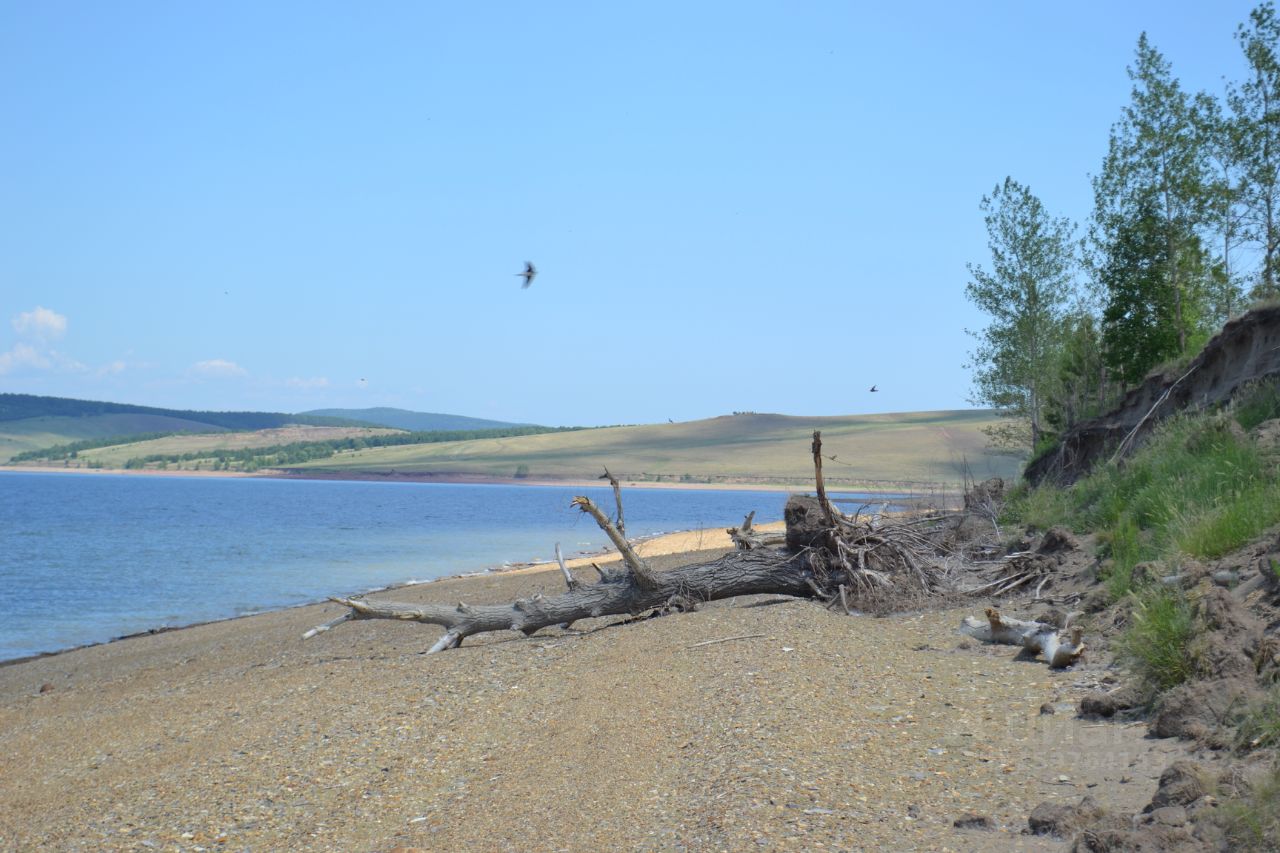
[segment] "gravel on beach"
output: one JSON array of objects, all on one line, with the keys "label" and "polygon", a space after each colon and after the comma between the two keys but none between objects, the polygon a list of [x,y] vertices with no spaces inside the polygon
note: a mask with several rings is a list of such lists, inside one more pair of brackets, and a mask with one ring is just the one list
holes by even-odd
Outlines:
[{"label": "gravel on beach", "polygon": [[[0,849],[9,850],[520,850],[1055,850],[1062,840],[1026,835],[1028,812],[1045,799],[1076,803],[1085,794],[1116,811],[1141,809],[1178,744],[1146,738],[1146,727],[1079,720],[1074,705],[1104,674],[1095,664],[1057,673],[1006,648],[976,645],[956,633],[960,619],[981,606],[876,618],[839,616],[809,601],[760,596],[707,604],[699,611],[631,622],[608,616],[532,636],[481,634],[454,651],[425,656],[439,628],[380,620],[348,623],[304,642],[302,632],[342,612],[336,605],[315,605],[120,641],[0,667]],[[388,599],[484,602],[561,591],[559,571],[462,577],[378,594]],[[661,569],[717,556],[705,551],[654,559]],[[967,816],[986,817],[990,828],[956,827]]]}]

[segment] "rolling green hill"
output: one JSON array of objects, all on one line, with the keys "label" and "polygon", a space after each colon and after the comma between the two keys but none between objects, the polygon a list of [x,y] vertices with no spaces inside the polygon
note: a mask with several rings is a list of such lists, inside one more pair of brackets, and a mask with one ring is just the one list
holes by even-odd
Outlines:
[{"label": "rolling green hill", "polygon": [[269,429],[295,424],[318,426],[350,426],[350,422],[336,418],[282,413],[187,411],[96,401],[7,393],[0,395],[0,463],[6,462],[17,454],[82,440],[156,433],[207,433]]},{"label": "rolling green hill", "polygon": [[180,418],[161,415],[129,414],[104,414],[79,417],[37,417],[8,421],[0,421],[0,463],[6,462],[18,454],[83,440],[130,436],[155,433],[203,433],[226,432],[225,428]]},{"label": "rolling green hill", "polygon": [[118,403],[8,393],[0,395],[0,422],[59,417],[76,418],[121,414],[144,415],[175,418],[230,430],[251,430],[277,428],[290,424],[325,426],[344,426],[359,425],[340,418],[303,414],[291,414],[266,412],[177,410]]},{"label": "rolling green hill", "polygon": [[304,416],[317,416],[338,418],[378,426],[411,431],[441,431],[495,429],[529,425],[447,414],[418,412],[390,407],[377,407],[361,409],[321,409],[300,413]]},{"label": "rolling green hill", "polygon": [[374,474],[527,477],[533,479],[594,479],[606,466],[621,479],[656,482],[749,483],[800,483],[812,481],[811,437],[814,429],[822,430],[825,454],[824,475],[834,485],[913,483],[955,484],[963,480],[966,464],[973,477],[1015,476],[1022,460],[989,451],[983,427],[997,422],[993,412],[977,410],[831,417],[798,417],[764,414],[743,414],[685,423],[617,427],[517,437],[367,449],[297,466],[289,470],[342,475]]}]

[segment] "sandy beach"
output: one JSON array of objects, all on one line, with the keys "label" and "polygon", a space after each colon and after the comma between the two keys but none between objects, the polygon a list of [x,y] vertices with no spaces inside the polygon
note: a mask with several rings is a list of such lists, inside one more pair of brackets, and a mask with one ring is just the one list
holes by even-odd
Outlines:
[{"label": "sandy beach", "polygon": [[[124,640],[0,667],[0,849],[11,850],[549,850],[1052,850],[1061,843],[1023,834],[1029,810],[1044,799],[1077,800],[1084,792],[1117,808],[1139,808],[1179,745],[1145,738],[1145,728],[1077,720],[1073,703],[1106,674],[1099,663],[1060,673],[1013,657],[1009,648],[974,646],[955,632],[964,610],[947,610],[879,619],[836,615],[808,601],[760,596],[713,603],[693,612],[623,624],[619,616],[579,622],[572,633],[549,628],[529,638],[494,634],[472,637],[461,649],[425,656],[440,629],[386,621],[350,622],[304,642],[302,633],[341,612],[337,605],[320,604]],[[558,593],[564,582],[553,566],[432,582],[377,594],[392,600],[498,602],[535,592]],[[659,569],[712,558],[724,547],[712,531],[646,543],[647,556]],[[960,829],[953,823],[969,813],[989,818],[992,830]]]}]

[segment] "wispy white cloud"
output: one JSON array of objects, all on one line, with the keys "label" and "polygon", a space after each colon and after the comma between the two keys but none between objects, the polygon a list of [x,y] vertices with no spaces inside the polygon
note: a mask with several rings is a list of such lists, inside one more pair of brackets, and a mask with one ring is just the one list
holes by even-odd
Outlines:
[{"label": "wispy white cloud", "polygon": [[94,375],[99,378],[107,376],[120,374],[126,370],[127,364],[122,360],[117,360],[101,366],[94,371]]},{"label": "wispy white cloud", "polygon": [[63,337],[67,328],[67,317],[42,306],[36,306],[33,310],[13,315],[10,323],[20,339],[7,351],[0,353],[0,375],[23,370],[42,371],[57,369],[74,371],[83,367],[77,361],[60,354],[50,347],[50,342]]},{"label": "wispy white cloud", "polygon": [[212,359],[198,362],[192,366],[191,372],[196,375],[208,378],[233,378],[247,376],[248,372],[234,362],[222,359]]},{"label": "wispy white cloud", "polygon": [[35,310],[20,313],[11,319],[12,326],[19,335],[41,341],[50,341],[59,339],[65,335],[67,328],[67,317],[42,306],[36,306]]},{"label": "wispy white cloud", "polygon": [[311,390],[327,388],[331,385],[327,377],[323,377],[301,378],[302,377],[291,377],[285,382],[289,387],[304,390]]},{"label": "wispy white cloud", "polygon": [[53,366],[49,358],[34,347],[26,343],[19,342],[9,351],[0,354],[0,375],[9,373],[20,368],[27,368],[39,370],[47,370]]}]

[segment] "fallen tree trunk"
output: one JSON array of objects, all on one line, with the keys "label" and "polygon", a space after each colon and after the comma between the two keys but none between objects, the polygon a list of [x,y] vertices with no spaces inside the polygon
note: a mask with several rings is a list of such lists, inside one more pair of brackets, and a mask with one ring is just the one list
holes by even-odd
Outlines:
[{"label": "fallen tree trunk", "polygon": [[[765,548],[766,540],[752,529],[753,514],[730,533],[740,550],[713,561],[662,572],[653,571],[604,512],[586,497],[574,497],[572,504],[592,517],[617,548],[625,564],[619,569],[598,569],[600,581],[589,585],[569,574],[557,549],[568,591],[556,596],[539,595],[499,605],[376,603],[357,598],[331,598],[349,609],[346,613],[305,633],[307,639],[352,619],[393,619],[441,625],[446,631],[430,652],[457,647],[468,636],[485,632],[514,630],[529,635],[548,625],[567,626],[580,619],[612,615],[636,615],[651,609],[661,611],[694,609],[702,602],[750,594],[778,594],[817,598],[829,607],[887,609],[896,601],[916,602],[943,586],[948,574],[924,535],[908,526],[847,518],[832,507],[822,486],[820,433],[815,432],[812,446],[819,498],[791,497],[785,512],[787,522],[786,551]],[[622,517],[620,494],[615,490],[619,523]]]},{"label": "fallen tree trunk", "polygon": [[689,609],[698,603],[735,596],[765,593],[811,596],[808,581],[812,579],[805,556],[752,551],[731,554],[714,561],[656,574],[653,586],[637,584],[631,572],[606,573],[597,584],[580,584],[562,595],[533,597],[497,605],[376,603],[357,599],[331,599],[350,608],[349,619],[385,618],[439,625],[447,632],[431,651],[457,647],[465,637],[478,633],[513,630],[529,635],[544,627],[609,615],[637,615],[647,610],[667,608]]}]

